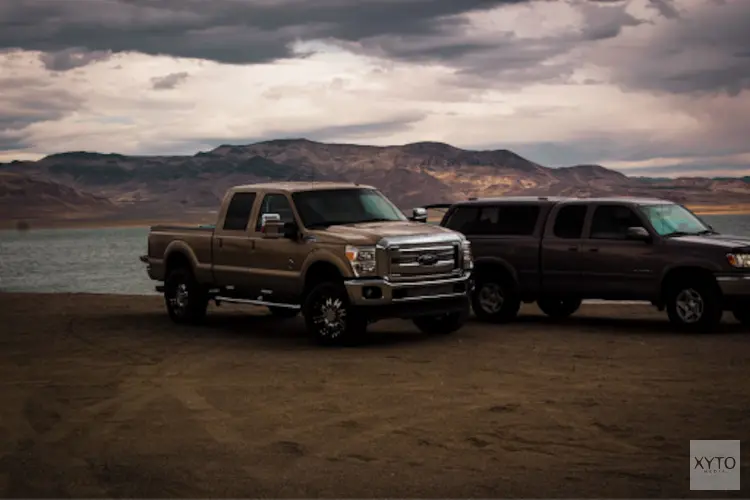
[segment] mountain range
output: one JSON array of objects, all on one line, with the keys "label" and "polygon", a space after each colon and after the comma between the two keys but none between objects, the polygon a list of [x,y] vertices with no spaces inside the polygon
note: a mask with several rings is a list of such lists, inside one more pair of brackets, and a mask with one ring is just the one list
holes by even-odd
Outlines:
[{"label": "mountain range", "polygon": [[225,145],[190,156],[132,156],[86,152],[69,152],[50,155],[37,161],[16,161],[0,165],[0,220],[59,219],[178,220],[185,219],[210,221],[227,188],[234,185],[258,182],[290,180],[311,182],[329,180],[357,182],[377,186],[400,207],[406,209],[428,203],[446,202],[473,197],[526,194],[533,195],[593,196],[616,195],[657,197],[694,205],[750,204],[750,178],[635,178],[594,164],[549,169],[507,150],[471,151],[436,142],[424,142],[385,147],[324,143],[301,139],[283,139],[244,145]]}]

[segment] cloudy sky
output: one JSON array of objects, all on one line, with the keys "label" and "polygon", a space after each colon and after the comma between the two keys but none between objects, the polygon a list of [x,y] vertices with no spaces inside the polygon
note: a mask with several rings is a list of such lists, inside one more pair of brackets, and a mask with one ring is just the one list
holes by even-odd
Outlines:
[{"label": "cloudy sky", "polygon": [[0,0],[0,160],[33,159],[58,151],[81,150],[135,154],[190,154],[226,143],[242,144],[273,138],[305,137],[316,140],[383,145],[439,140],[470,149],[510,149],[549,167],[593,162],[638,175],[748,175],[750,167],[750,0],[25,0]]}]

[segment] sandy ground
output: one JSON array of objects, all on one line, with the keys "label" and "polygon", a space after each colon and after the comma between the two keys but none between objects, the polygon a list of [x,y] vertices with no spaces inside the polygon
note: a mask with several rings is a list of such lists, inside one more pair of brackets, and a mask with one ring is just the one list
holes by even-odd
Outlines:
[{"label": "sandy ground", "polygon": [[[419,334],[407,321],[378,322],[361,347],[324,349],[309,344],[300,319],[272,320],[262,309],[213,308],[205,326],[189,328],[170,324],[159,297],[0,294],[0,489],[5,497],[484,497],[747,497],[750,490],[750,336],[730,321],[713,336],[672,334],[661,314],[643,306],[585,306],[577,316],[561,323],[544,319],[530,306],[516,324],[490,327],[474,321],[455,335],[438,339]],[[690,439],[742,439],[742,492],[690,492],[688,480]]]}]

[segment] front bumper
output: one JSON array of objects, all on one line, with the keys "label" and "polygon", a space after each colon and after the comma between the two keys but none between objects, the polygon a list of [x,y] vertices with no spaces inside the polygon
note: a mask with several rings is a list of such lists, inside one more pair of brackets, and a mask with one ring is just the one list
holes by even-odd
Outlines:
[{"label": "front bumper", "polygon": [[728,274],[726,275],[717,275],[716,279],[723,296],[727,298],[746,299],[750,299],[750,275],[734,275]]},{"label": "front bumper", "polygon": [[473,287],[471,273],[467,271],[462,275],[446,279],[406,282],[395,282],[383,279],[361,279],[347,280],[345,284],[351,304],[355,307],[364,311],[369,315],[374,315],[384,317],[396,317],[417,316],[433,313],[448,312],[445,308],[452,310],[463,307],[468,303],[468,299]]}]

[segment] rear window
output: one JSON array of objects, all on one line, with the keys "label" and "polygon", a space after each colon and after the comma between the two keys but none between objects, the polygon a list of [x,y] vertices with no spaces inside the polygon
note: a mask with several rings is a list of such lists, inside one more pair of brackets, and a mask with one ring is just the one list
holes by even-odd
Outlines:
[{"label": "rear window", "polygon": [[245,231],[247,227],[256,196],[256,193],[237,193],[233,195],[228,208],[223,226],[223,230]]},{"label": "rear window", "polygon": [[466,234],[477,235],[522,236],[528,236],[533,234],[536,227],[540,212],[540,207],[536,205],[507,204],[509,205],[493,205],[477,207],[461,207],[456,210],[447,223],[447,227]]},{"label": "rear window", "polygon": [[570,239],[581,239],[587,210],[587,205],[569,205],[561,208],[557,214],[553,230],[555,236],[559,238]]}]

